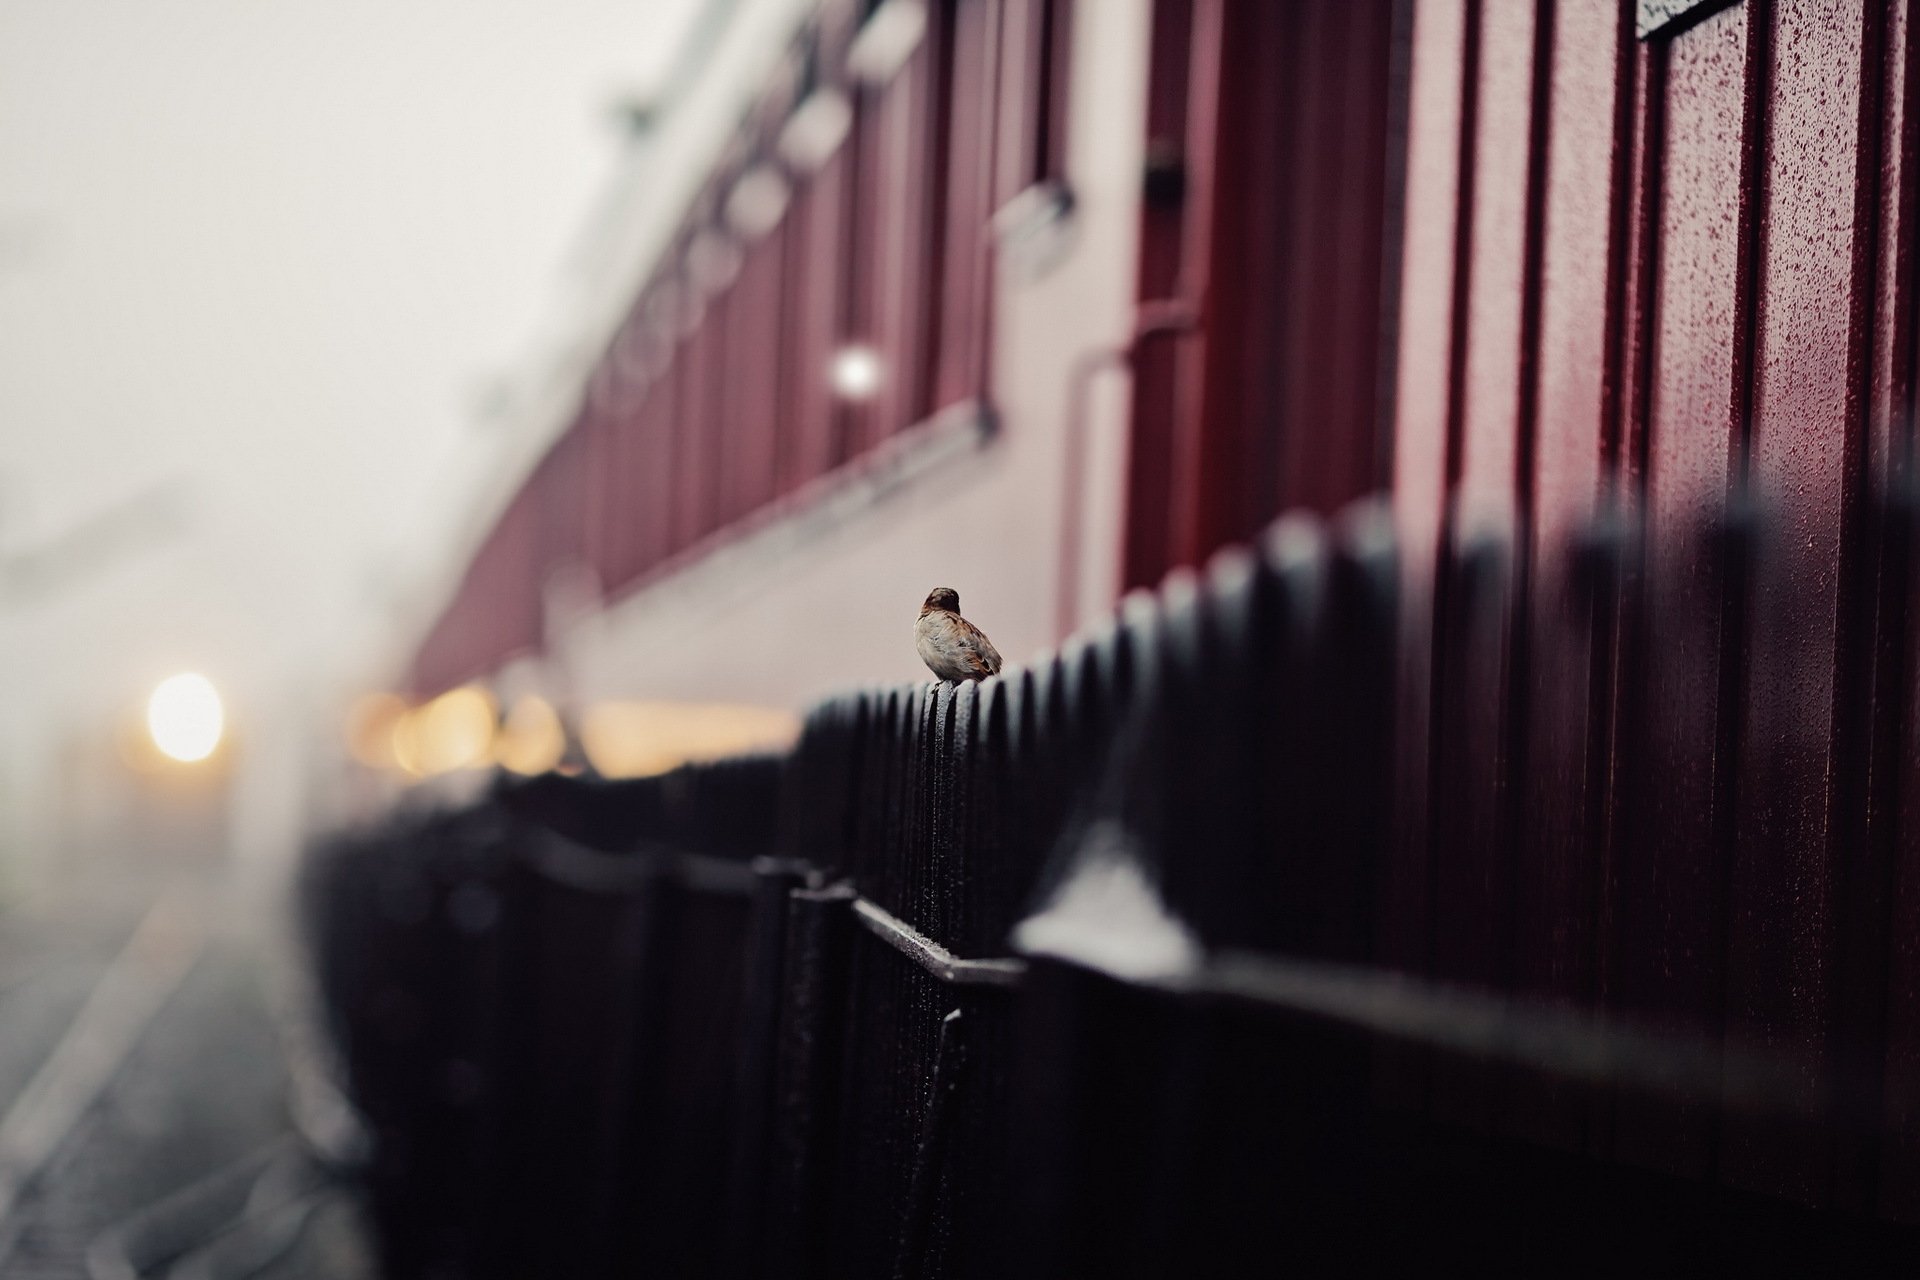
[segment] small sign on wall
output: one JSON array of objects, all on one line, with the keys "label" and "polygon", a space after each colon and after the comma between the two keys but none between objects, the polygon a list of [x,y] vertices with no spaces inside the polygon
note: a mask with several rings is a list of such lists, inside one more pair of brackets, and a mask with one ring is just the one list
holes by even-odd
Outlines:
[{"label": "small sign on wall", "polygon": [[1636,36],[1643,40],[1659,35],[1669,35],[1731,4],[1734,0],[1638,0],[1636,16]]}]

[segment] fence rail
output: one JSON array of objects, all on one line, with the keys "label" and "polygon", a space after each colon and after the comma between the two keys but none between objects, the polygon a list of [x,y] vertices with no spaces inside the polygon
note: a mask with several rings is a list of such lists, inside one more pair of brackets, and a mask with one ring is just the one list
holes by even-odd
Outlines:
[{"label": "fence rail", "polygon": [[[1330,527],[1287,519],[1262,542],[1128,602],[1114,625],[986,683],[866,690],[818,706],[789,756],[726,762],[641,782],[509,781],[460,811],[410,813],[315,848],[304,888],[319,972],[353,1091],[374,1133],[373,1196],[392,1275],[1187,1276],[1262,1256],[1310,1270],[1447,1261],[1550,1272],[1745,1266],[1766,1275],[1913,1265],[1920,1212],[1920,849],[1899,804],[1913,721],[1909,500],[1876,503],[1849,551],[1852,580],[1873,585],[1869,627],[1847,631],[1836,705],[1832,787],[1839,880],[1753,859],[1734,837],[1808,766],[1795,738],[1716,720],[1750,700],[1740,656],[1793,601],[1762,506],[1740,500],[1690,538],[1648,548],[1627,519],[1603,521],[1522,575],[1499,540],[1462,540],[1433,567],[1402,564],[1381,513],[1363,508]],[[1583,707],[1573,745],[1541,711]]]}]

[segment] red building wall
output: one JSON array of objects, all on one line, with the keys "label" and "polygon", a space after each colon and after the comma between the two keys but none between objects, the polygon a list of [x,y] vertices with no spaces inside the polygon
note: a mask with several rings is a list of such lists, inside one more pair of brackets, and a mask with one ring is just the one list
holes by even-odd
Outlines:
[{"label": "red building wall", "polygon": [[[1118,518],[1106,494],[1121,431],[1071,464],[1061,453],[1067,374],[1078,356],[1121,340],[1136,201],[1138,133],[1112,124],[1135,114],[1140,83],[1139,0],[1108,7],[1100,24],[1075,24],[1070,0],[827,0],[769,78],[585,385],[576,417],[553,448],[579,456],[576,490],[539,508],[566,528],[530,536],[517,498],[485,541],[413,663],[410,684],[421,695],[525,661],[585,663],[581,688],[640,695],[750,698],[795,705],[875,672],[874,656],[899,650],[905,660],[877,668],[905,677],[914,669],[910,647],[850,635],[888,592],[908,614],[939,577],[981,602],[1014,652],[1059,639],[1056,600],[1073,596],[1097,614],[1117,595],[1117,574],[1103,566],[1104,528],[1068,563],[1061,497],[1071,487],[1089,495],[1073,519],[1091,528]],[[682,648],[671,610],[654,608],[656,586],[685,595],[691,568],[713,580],[720,552],[744,591],[744,564],[789,557],[755,610],[841,637],[802,679],[744,677],[757,655],[708,638]],[[538,550],[571,548],[601,583],[605,624],[561,655],[525,617],[495,607],[512,584],[537,603],[540,582],[574,566]],[[1098,143],[1079,150],[1072,233],[1055,232],[1067,252],[1032,270],[999,262],[1010,204],[1046,212],[1038,194],[1064,171],[1074,119]],[[806,600],[777,606],[813,566],[774,548],[814,539],[830,526],[862,531],[884,563],[824,551],[829,580]],[[873,351],[884,376],[871,399],[838,394],[827,374],[836,354],[855,346]],[[653,652],[653,665],[613,653],[612,631]],[[1069,74],[1077,45],[1088,46],[1087,72]],[[911,489],[898,510],[880,515],[890,493]],[[899,477],[951,454],[909,485]],[[741,636],[770,624],[739,618]],[[1068,111],[1077,95],[1094,109]]]},{"label": "red building wall", "polygon": [[1156,6],[1146,126],[1151,173],[1143,201],[1143,250],[1138,272],[1143,328],[1134,356],[1134,413],[1126,585],[1151,586],[1173,566],[1198,564],[1220,546],[1246,539],[1287,509],[1332,512],[1387,483],[1386,393],[1392,354],[1390,298],[1398,256],[1401,88],[1405,70],[1395,64],[1395,31],[1405,34],[1406,7],[1391,0],[1318,0],[1284,5],[1215,0],[1161,0]]},{"label": "red building wall", "polygon": [[[1407,833],[1384,935],[1396,961],[1443,974],[1705,1026],[1790,1057],[1818,1111],[1847,1059],[1897,1108],[1913,1092],[1911,948],[1887,932],[1889,910],[1910,912],[1920,860],[1887,831],[1894,784],[1871,759],[1876,724],[1905,716],[1887,664],[1909,644],[1877,610],[1880,570],[1861,549],[1868,501],[1906,429],[1911,372],[1911,35],[1904,3],[1737,4],[1639,41],[1632,6],[1596,1],[1533,5],[1424,0],[1415,9],[1393,495],[1415,608],[1402,663]],[[1609,1115],[1573,1114],[1551,1097],[1489,1098],[1430,1080],[1432,1105],[1457,1118],[1816,1204],[1914,1211],[1912,1155],[1892,1149],[1884,1162],[1769,1122],[1711,1123],[1704,1105],[1623,1103]],[[1645,510],[1646,554],[1681,585],[1645,620],[1575,608],[1568,534],[1609,503]],[[1718,573],[1696,534],[1749,490],[1769,514],[1777,569],[1752,582]],[[1659,856],[1641,866],[1614,858],[1635,842],[1609,832],[1658,833]]]},{"label": "red building wall", "polygon": [[[1061,0],[941,0],[923,39],[897,68],[860,78],[856,8],[831,3],[755,113],[597,372],[576,423],[499,522],[414,668],[427,690],[484,673],[540,644],[538,581],[556,558],[584,553],[607,588],[607,629],[572,646],[582,691],[803,702],[837,683],[915,674],[903,630],[912,599],[950,577],[1017,660],[1114,594],[1254,532],[1288,506],[1328,511],[1387,484],[1401,541],[1406,605],[1399,679],[1399,837],[1379,918],[1380,960],[1400,968],[1698,1029],[1787,1058],[1811,1113],[1871,1102],[1890,1137],[1717,1116],[1713,1098],[1621,1099],[1603,1109],[1388,1060],[1381,1095],[1467,1125],[1816,1205],[1920,1219],[1920,823],[1910,565],[1878,559],[1871,513],[1911,450],[1916,37],[1905,0],[1711,4],[1641,39],[1637,5],[1610,0],[1399,0],[1281,5],[1245,0],[1152,0],[1070,20]],[[995,209],[1062,173],[1074,184],[1081,239],[1054,273],[1023,281],[996,262]],[[989,405],[1002,433],[886,506],[891,443],[918,438],[945,411]],[[802,163],[782,147],[790,108],[829,87],[850,109],[845,140]],[[846,342],[872,343],[891,377],[872,402],[836,400],[819,373]],[[756,530],[799,529],[853,478],[882,497],[757,557],[719,558]],[[783,212],[758,230],[726,224],[734,183],[764,165],[782,173]],[[1672,584],[1641,616],[1586,577],[1603,542],[1621,571]],[[1736,542],[1764,527],[1775,540],[1765,576],[1744,573]],[[1104,370],[1129,369],[1126,411],[1096,412]],[[1068,109],[1137,110],[1138,133]],[[1127,512],[1081,510],[1110,489]]]}]

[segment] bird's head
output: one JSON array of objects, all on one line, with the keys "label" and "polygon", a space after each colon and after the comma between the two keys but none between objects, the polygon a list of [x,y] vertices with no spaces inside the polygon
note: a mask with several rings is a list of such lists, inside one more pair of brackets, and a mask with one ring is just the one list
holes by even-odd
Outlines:
[{"label": "bird's head", "polygon": [[944,610],[958,613],[959,609],[959,598],[956,591],[950,588],[943,587],[935,589],[929,593],[923,605],[923,610]]}]

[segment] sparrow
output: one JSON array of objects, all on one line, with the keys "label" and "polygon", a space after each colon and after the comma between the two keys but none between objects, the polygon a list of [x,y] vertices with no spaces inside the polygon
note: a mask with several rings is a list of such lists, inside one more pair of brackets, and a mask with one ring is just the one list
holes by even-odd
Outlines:
[{"label": "sparrow", "polygon": [[916,644],[919,655],[931,671],[944,681],[982,680],[1001,671],[1003,659],[984,633],[960,615],[958,594],[950,588],[935,588],[927,597],[920,610],[915,627]]}]

